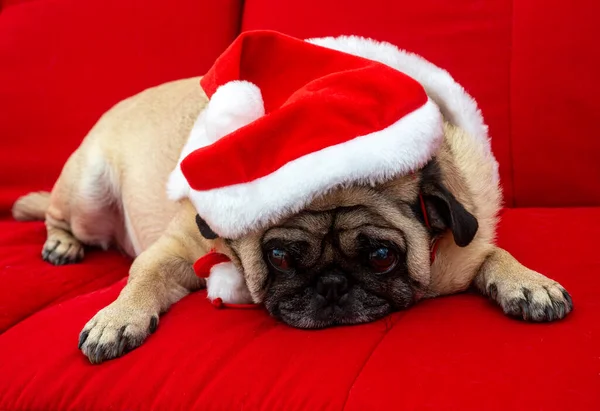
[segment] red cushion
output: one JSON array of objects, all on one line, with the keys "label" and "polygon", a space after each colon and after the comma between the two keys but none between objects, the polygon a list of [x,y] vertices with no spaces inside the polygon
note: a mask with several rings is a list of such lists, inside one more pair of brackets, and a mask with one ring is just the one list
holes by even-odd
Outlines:
[{"label": "red cushion", "polygon": [[83,264],[60,267],[53,266],[41,260],[41,250],[46,237],[46,229],[42,222],[28,223],[20,223],[12,221],[0,221],[0,333],[43,308],[112,284],[127,275],[130,260],[116,252],[102,253],[98,250],[87,250]]},{"label": "red cushion", "polygon": [[[522,209],[505,211],[499,241],[528,265],[562,282],[573,294],[576,309],[566,320],[553,324],[527,324],[505,318],[497,308],[479,296],[468,294],[429,301],[377,323],[312,332],[290,329],[258,311],[214,310],[200,292],[185,298],[160,320],[159,330],[142,347],[120,359],[92,367],[76,348],[78,331],[95,312],[115,298],[123,284],[129,261],[116,253],[89,252],[83,264],[54,268],[39,260],[45,232],[41,223],[0,222],[0,409],[247,409],[330,408],[379,409],[383,408],[478,409],[600,409],[600,303],[600,266],[594,236],[600,224],[600,208],[582,209]],[[408,2],[335,0],[292,2],[245,0],[243,29],[274,28],[302,37],[355,33],[390,41],[421,54],[450,71],[479,101],[490,127],[509,204],[598,204],[600,167],[594,115],[598,108],[596,71],[600,60],[593,42],[598,33],[598,2],[589,0],[572,9],[557,1],[434,1]],[[7,214],[16,196],[33,189],[50,188],[65,160],[101,113],[119,100],[145,88],[175,78],[201,74],[238,33],[241,0],[124,1],[83,2],[74,0],[0,0],[0,214]]]},{"label": "red cushion", "polygon": [[510,155],[509,89],[511,26],[511,0],[484,1],[460,0],[441,2],[436,0],[406,1],[373,0],[367,1],[329,0],[309,0],[290,2],[271,0],[246,0],[242,30],[273,29],[302,38],[355,34],[393,43],[401,48],[417,53],[445,69],[476,98],[490,127],[493,150],[500,163],[500,171],[507,204],[512,204],[512,189]]},{"label": "red cushion", "polygon": [[16,196],[35,189],[51,188],[67,158],[104,111],[122,99],[152,86],[171,80],[203,74],[237,34],[241,10],[239,0],[178,0],[176,5],[160,0],[136,1],[111,0],[95,1],[63,0],[37,0],[18,3],[13,0],[3,6],[0,17],[0,137],[2,144],[0,151],[0,210],[5,213]]},{"label": "red cushion", "polygon": [[158,330],[142,347],[117,360],[93,367],[77,349],[78,332],[94,313],[115,298],[125,282],[73,299],[35,313],[0,336],[0,409],[258,409],[432,409],[600,409],[598,377],[600,370],[600,305],[597,297],[600,292],[600,263],[589,227],[600,226],[600,209],[517,209],[504,212],[499,242],[528,265],[562,282],[572,293],[576,309],[566,320],[551,324],[531,324],[506,318],[494,305],[478,295],[468,294],[426,301],[409,310],[371,324],[314,331],[294,329],[273,320],[263,311],[212,308],[202,291],[186,297],[161,318]]},{"label": "red cushion", "polygon": [[515,197],[517,206],[545,206],[600,205],[600,141],[598,130],[598,113],[600,109],[600,82],[598,78],[600,71],[600,48],[597,43],[600,33],[598,18],[600,11],[600,2],[593,0],[578,1],[576,7],[569,7],[562,1],[514,1],[512,82],[511,87],[512,143]]}]

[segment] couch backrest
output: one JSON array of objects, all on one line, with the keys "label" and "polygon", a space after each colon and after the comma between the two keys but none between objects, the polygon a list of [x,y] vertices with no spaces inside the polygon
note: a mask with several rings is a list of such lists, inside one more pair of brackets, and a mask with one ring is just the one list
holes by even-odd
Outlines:
[{"label": "couch backrest", "polygon": [[305,0],[301,1],[245,0],[242,30],[275,29],[301,38],[347,34],[356,34],[390,42],[421,55],[449,71],[478,101],[489,126],[494,151],[501,165],[500,170],[507,206],[573,206],[600,205],[600,140],[597,136],[596,112],[600,111],[600,48],[596,43],[600,35],[600,1],[584,0],[570,4],[553,0],[457,0],[449,1],[427,0],[413,1],[391,0]]},{"label": "couch backrest", "polygon": [[15,197],[28,191],[51,188],[67,158],[102,114],[117,102],[144,89],[171,80],[199,75],[205,72],[239,32],[241,5],[240,0],[177,0],[173,1],[153,0],[136,1],[125,0],[82,1],[78,0],[1,0],[0,21],[0,214],[6,214]]},{"label": "couch backrest", "polygon": [[149,0],[145,1],[107,0],[100,2],[69,0],[0,0],[0,213],[5,212],[15,196],[34,189],[50,189],[66,159],[100,115],[118,100],[161,82],[203,73],[241,30],[274,29],[303,38],[329,35],[356,34],[390,42],[422,55],[447,70],[478,100],[490,129],[508,206],[533,206],[600,205],[600,139],[596,138],[596,112],[600,107],[600,80],[595,76],[600,70],[600,48],[595,45],[600,29],[596,22],[600,7],[596,0],[579,0],[576,6],[553,0],[455,0],[451,1],[355,0],[313,0],[291,1],[269,0]]}]

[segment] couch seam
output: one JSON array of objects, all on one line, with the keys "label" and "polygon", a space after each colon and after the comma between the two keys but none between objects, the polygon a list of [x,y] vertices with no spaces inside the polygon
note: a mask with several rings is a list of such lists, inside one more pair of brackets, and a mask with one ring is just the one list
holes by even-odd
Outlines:
[{"label": "couch seam", "polygon": [[39,0],[28,0],[16,3],[10,4],[6,4],[5,0],[0,0],[0,12],[4,10],[8,10],[8,9],[21,6],[25,4],[34,3],[41,1]]},{"label": "couch seam", "polygon": [[[394,327],[399,320],[399,318],[394,320],[390,319],[390,324],[388,328],[386,323],[386,328],[384,332],[370,352],[364,361],[357,373],[349,388],[345,399],[341,409],[343,411],[346,409],[351,393],[363,371],[366,366],[375,352],[388,334]],[[383,321],[388,321],[387,319]]]},{"label": "couch seam", "polygon": [[509,162],[510,166],[509,171],[509,178],[511,190],[511,207],[517,207],[515,180],[514,161],[513,129],[513,118],[512,101],[513,97],[512,93],[513,83],[513,72],[514,60],[513,56],[514,44],[514,36],[515,0],[511,0],[510,3],[510,26],[509,47],[508,70],[508,123],[509,127],[508,134],[509,156]]},{"label": "couch seam", "polygon": [[237,31],[236,36],[240,34],[241,34],[242,28],[243,28],[243,24],[245,13],[246,0],[239,0],[239,15],[237,27]]}]

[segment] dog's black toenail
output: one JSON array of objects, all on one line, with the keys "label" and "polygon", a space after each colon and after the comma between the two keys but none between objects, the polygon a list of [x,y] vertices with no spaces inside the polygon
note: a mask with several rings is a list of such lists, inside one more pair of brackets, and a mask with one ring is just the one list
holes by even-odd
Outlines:
[{"label": "dog's black toenail", "polygon": [[570,295],[566,290],[561,288],[561,291],[563,296],[567,302],[567,308],[570,310],[574,309],[573,308],[573,303],[572,299]]},{"label": "dog's black toenail", "polygon": [[124,354],[129,352],[141,345],[143,341],[143,338],[135,337],[131,335],[124,335],[125,343],[123,353]]},{"label": "dog's black toenail", "polygon": [[487,288],[487,293],[490,298],[494,300],[497,300],[498,290],[497,285],[494,283],[490,283]]},{"label": "dog's black toenail", "polygon": [[158,324],[158,317],[156,316],[152,316],[151,321],[150,319],[149,332],[150,334],[154,333],[156,331]]},{"label": "dog's black toenail", "polygon": [[522,317],[524,320],[528,320],[531,318],[531,314],[528,301],[524,299],[520,299],[518,304],[520,308]]},{"label": "dog's black toenail", "polygon": [[552,321],[556,319],[556,315],[553,306],[547,305],[545,308],[545,316],[546,321]]},{"label": "dog's black toenail", "polygon": [[108,360],[114,358],[118,356],[117,350],[119,349],[119,345],[115,342],[111,342],[109,343],[103,344],[102,355],[102,360]]},{"label": "dog's black toenail", "polygon": [[527,302],[531,302],[531,290],[527,288],[523,287],[522,286],[521,290],[523,294],[525,299]]},{"label": "dog's black toenail", "polygon": [[117,345],[118,343],[117,350],[117,356],[120,356],[124,354],[126,345],[127,343],[126,337],[124,336],[124,332],[127,326],[123,326],[119,331],[117,339]]},{"label": "dog's black toenail", "polygon": [[96,352],[98,347],[96,343],[90,343],[86,346],[86,350],[85,352],[88,357],[89,361],[93,364],[97,363],[97,359]]},{"label": "dog's black toenail", "polygon": [[89,330],[85,330],[81,332],[79,338],[78,349],[82,349],[81,348],[87,339],[89,334]]},{"label": "dog's black toenail", "polygon": [[50,256],[52,252],[55,249],[45,248],[44,248],[42,253],[42,257],[44,261],[49,261]]},{"label": "dog's black toenail", "polygon": [[104,353],[104,346],[103,344],[99,344],[94,346],[94,348],[92,352],[93,362],[96,363],[101,363],[104,359],[105,358]]},{"label": "dog's black toenail", "polygon": [[523,315],[522,313],[521,302],[525,301],[521,299],[512,299],[508,301],[507,302],[503,307],[505,314],[521,319]]},{"label": "dog's black toenail", "polygon": [[565,304],[561,301],[553,300],[552,302],[554,310],[558,319],[560,319],[564,317],[566,313]]},{"label": "dog's black toenail", "polygon": [[58,247],[61,243],[61,241],[59,240],[57,240],[54,245],[53,247],[44,249],[44,251],[47,255],[48,256],[54,252]]}]

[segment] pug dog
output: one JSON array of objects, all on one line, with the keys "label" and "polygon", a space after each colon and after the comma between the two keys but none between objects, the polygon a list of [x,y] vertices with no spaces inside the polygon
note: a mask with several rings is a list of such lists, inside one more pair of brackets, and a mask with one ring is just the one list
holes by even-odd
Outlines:
[{"label": "pug dog", "polygon": [[495,159],[482,140],[473,138],[474,132],[457,120],[465,109],[472,116],[481,116],[475,106],[457,103],[444,93],[451,89],[472,100],[445,71],[420,58],[395,49],[395,54],[380,51],[395,46],[379,43],[374,48],[365,38],[315,39],[314,43],[378,60],[406,73],[421,82],[444,116],[444,140],[432,159],[422,168],[409,175],[397,176],[384,183],[343,186],[317,197],[301,211],[235,239],[219,238],[196,216],[197,212],[189,200],[170,201],[164,189],[192,130],[209,101],[194,77],[153,87],[123,101],[104,114],[67,161],[51,193],[32,193],[17,200],[12,211],[17,221],[45,219],[48,234],[41,256],[54,265],[76,263],[84,257],[84,244],[106,248],[115,245],[133,258],[128,282],[116,300],[98,312],[82,329],[78,346],[93,364],[116,358],[137,347],[158,328],[159,316],[184,296],[207,285],[194,274],[193,263],[212,249],[227,255],[244,276],[243,293],[254,303],[263,304],[270,315],[296,328],[316,328],[363,323],[379,319],[394,311],[405,309],[423,299],[461,292],[472,286],[500,306],[507,315],[529,321],[552,321],[564,318],[573,308],[571,297],[560,284],[520,264],[512,255],[494,244],[498,213],[502,202]]}]

